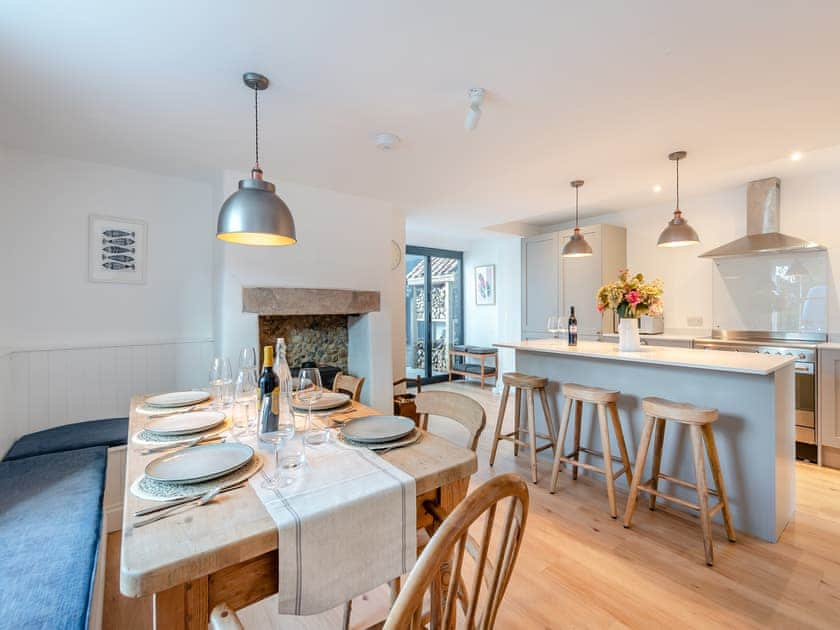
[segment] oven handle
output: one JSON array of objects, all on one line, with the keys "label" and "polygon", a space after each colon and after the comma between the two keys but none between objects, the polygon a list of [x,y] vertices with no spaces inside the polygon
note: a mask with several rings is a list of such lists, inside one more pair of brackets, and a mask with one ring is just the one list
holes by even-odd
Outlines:
[{"label": "oven handle", "polygon": [[795,362],[795,372],[801,374],[807,374],[811,375],[815,373],[815,365],[812,363],[807,363]]}]

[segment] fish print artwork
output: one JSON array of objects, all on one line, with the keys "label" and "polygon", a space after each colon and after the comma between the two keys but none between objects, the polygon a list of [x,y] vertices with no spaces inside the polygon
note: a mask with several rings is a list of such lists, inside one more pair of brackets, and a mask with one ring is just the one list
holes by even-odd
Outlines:
[{"label": "fish print artwork", "polygon": [[89,277],[92,282],[144,283],[146,266],[145,261],[147,242],[147,227],[145,222],[120,218],[90,215],[89,220],[90,231],[89,252]]}]

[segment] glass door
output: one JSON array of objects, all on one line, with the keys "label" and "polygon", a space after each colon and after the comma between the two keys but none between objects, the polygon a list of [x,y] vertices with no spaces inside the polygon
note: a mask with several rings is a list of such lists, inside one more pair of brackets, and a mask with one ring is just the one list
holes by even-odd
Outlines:
[{"label": "glass door", "polygon": [[452,345],[463,343],[463,285],[462,252],[408,246],[406,256],[406,373],[408,377],[420,376],[425,383],[448,379],[449,350]]}]

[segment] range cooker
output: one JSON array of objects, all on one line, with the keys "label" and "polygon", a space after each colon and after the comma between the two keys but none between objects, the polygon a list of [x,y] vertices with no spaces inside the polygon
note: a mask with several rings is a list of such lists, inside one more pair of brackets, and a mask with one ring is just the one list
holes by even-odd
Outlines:
[{"label": "range cooker", "polygon": [[817,380],[816,376],[818,344],[827,341],[827,335],[816,333],[779,333],[763,331],[713,331],[711,337],[694,339],[694,348],[740,352],[748,352],[791,357],[795,359],[795,436],[798,454],[803,457],[812,458],[808,449],[801,449],[799,445],[816,445],[817,409]]}]

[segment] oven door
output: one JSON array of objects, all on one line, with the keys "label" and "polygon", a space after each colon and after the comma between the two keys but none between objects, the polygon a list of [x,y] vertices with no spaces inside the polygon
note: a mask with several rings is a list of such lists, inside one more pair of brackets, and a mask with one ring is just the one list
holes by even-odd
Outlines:
[{"label": "oven door", "polygon": [[815,363],[804,363],[796,362],[795,367],[795,425],[796,441],[812,444],[816,444],[816,390]]}]

